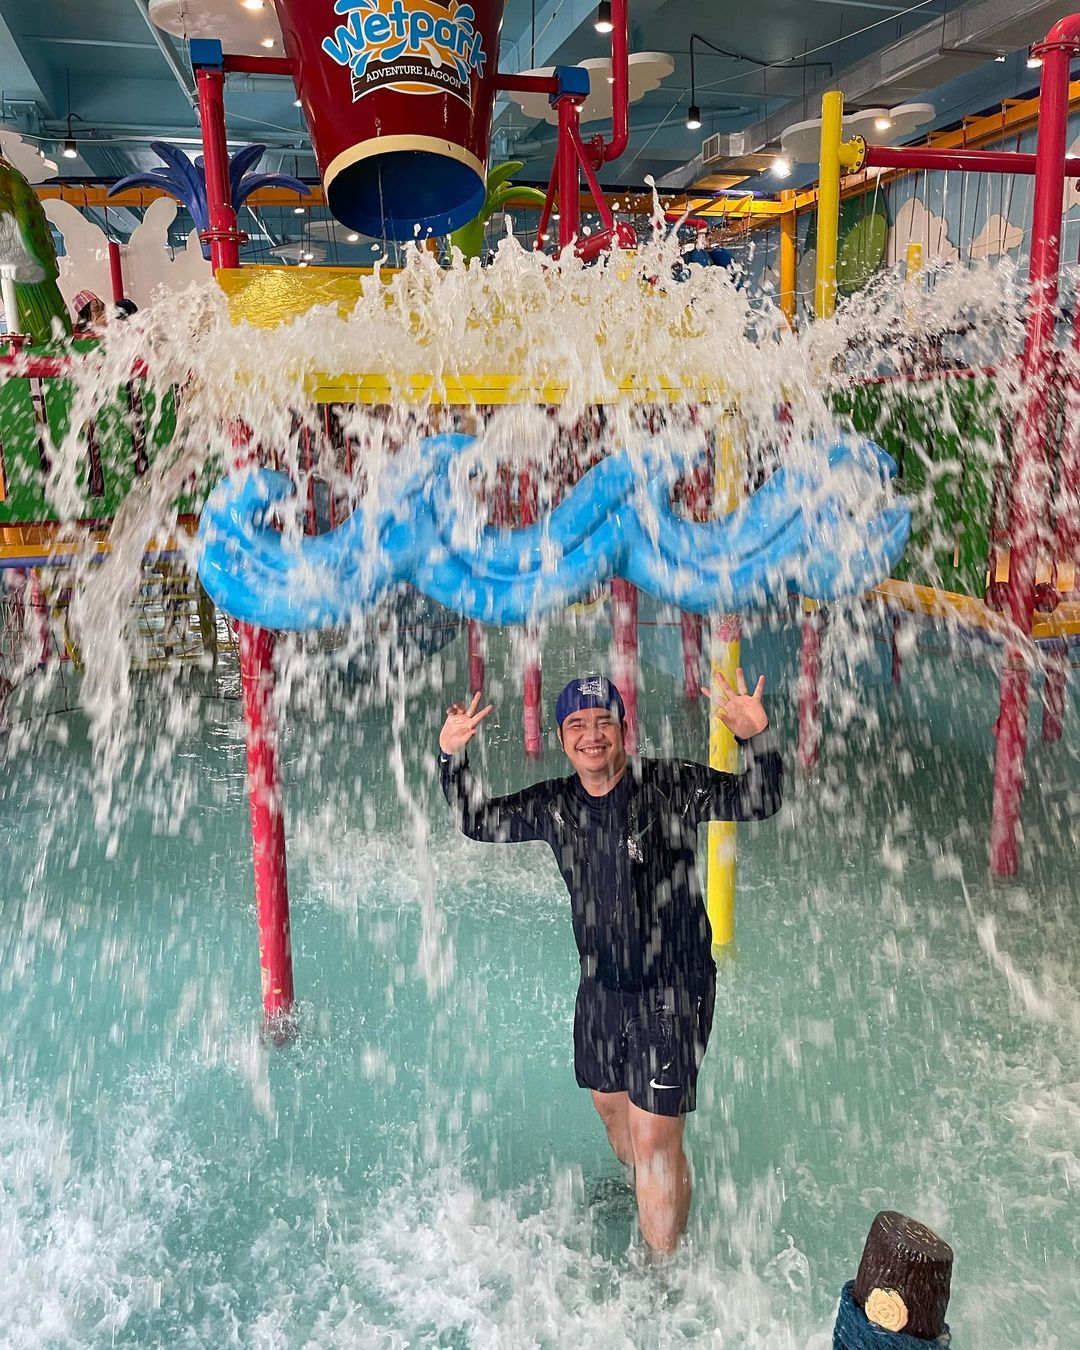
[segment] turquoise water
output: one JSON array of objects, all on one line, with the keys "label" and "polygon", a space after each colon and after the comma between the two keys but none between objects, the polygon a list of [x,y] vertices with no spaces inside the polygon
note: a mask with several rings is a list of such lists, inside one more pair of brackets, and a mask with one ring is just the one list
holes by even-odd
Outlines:
[{"label": "turquoise water", "polygon": [[[0,1085],[0,1345],[16,1347],[656,1347],[687,1344],[824,1350],[840,1285],[852,1275],[876,1210],[899,1207],[938,1228],[955,1246],[954,1345],[1073,1347],[1080,1315],[1080,938],[1075,877],[1080,790],[1074,706],[1064,745],[1031,748],[1026,872],[1017,884],[990,886],[985,865],[995,684],[990,667],[912,654],[900,692],[883,683],[829,685],[830,729],[821,774],[793,789],[777,821],[742,831],[738,951],[721,964],[715,1030],[688,1139],[697,1186],[688,1242],[676,1262],[659,1269],[642,1254],[630,1194],[570,1064],[575,961],[564,890],[544,847],[486,848],[451,832],[434,779],[434,731],[464,672],[459,649],[413,684],[400,735],[387,705],[368,691],[324,702],[298,689],[286,735],[288,818],[300,1040],[282,1051],[262,1046],[239,704],[206,688],[173,751],[167,698],[152,685],[138,711],[146,747],[171,747],[118,782],[126,820],[114,834],[94,826],[92,749],[80,713],[48,717],[10,743],[0,787],[0,1015],[4,1047]],[[556,746],[537,769],[521,762],[512,655],[495,635],[489,659],[500,709],[479,757],[495,790],[560,770]],[[674,679],[648,668],[642,709],[651,749],[702,755],[706,728]],[[547,691],[595,655],[600,634],[550,633],[544,653]],[[438,988],[418,969],[423,909],[434,902],[448,967]],[[790,639],[756,651],[782,678],[773,713],[791,747]]]}]

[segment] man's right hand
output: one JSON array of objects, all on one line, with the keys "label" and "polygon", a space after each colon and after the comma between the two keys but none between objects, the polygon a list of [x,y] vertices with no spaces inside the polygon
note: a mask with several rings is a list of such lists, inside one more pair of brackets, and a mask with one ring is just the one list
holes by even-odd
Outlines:
[{"label": "man's right hand", "polygon": [[447,755],[454,755],[463,750],[476,733],[481,723],[493,710],[494,705],[489,705],[479,710],[481,696],[478,691],[474,696],[468,708],[461,704],[454,704],[448,710],[448,715],[440,734],[439,743],[441,751]]}]

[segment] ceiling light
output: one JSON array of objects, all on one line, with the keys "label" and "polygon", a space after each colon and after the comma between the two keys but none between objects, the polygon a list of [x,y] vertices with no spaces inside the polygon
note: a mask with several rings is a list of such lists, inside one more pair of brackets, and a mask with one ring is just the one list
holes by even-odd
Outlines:
[{"label": "ceiling light", "polygon": [[791,161],[786,156],[779,156],[774,161],[772,167],[772,172],[777,176],[783,178],[790,176],[792,169]]},{"label": "ceiling light", "polygon": [[1042,57],[1034,52],[1035,51],[1030,49],[1026,64],[1027,68],[1032,70],[1041,68],[1043,62]]},{"label": "ceiling light", "polygon": [[702,125],[700,107],[695,104],[691,104],[688,113],[686,124],[688,130],[699,130]]},{"label": "ceiling light", "polygon": [[601,34],[607,34],[613,32],[612,11],[610,0],[602,0],[598,6],[597,15],[594,24],[595,30]]},{"label": "ceiling light", "polygon": [[880,116],[875,119],[874,124],[875,130],[882,132],[891,129],[893,124],[891,119],[887,116]]},{"label": "ceiling light", "polygon": [[310,261],[314,260],[314,253],[309,251],[310,252],[304,252],[302,256],[304,261]]},{"label": "ceiling light", "polygon": [[358,233],[350,233],[347,237],[347,242],[354,244],[359,242],[360,237]]},{"label": "ceiling light", "polygon": [[303,102],[302,98],[298,97],[294,100],[294,106],[300,108],[303,106]]},{"label": "ceiling light", "polygon": [[241,0],[243,7],[252,10],[263,10],[265,7],[265,0]]},{"label": "ceiling light", "polygon": [[261,46],[266,49],[272,49],[275,45],[275,40],[271,37],[267,37],[261,41]]},{"label": "ceiling light", "polygon": [[74,159],[78,157],[78,151],[76,143],[73,139],[67,139],[64,143],[62,154],[65,159]]},{"label": "ceiling light", "polygon": [[294,208],[294,214],[299,215],[304,215],[306,212],[306,208],[301,205]]},{"label": "ceiling light", "polygon": [[996,63],[1005,63],[1006,59],[1006,55],[1002,54],[995,57],[994,59]]}]

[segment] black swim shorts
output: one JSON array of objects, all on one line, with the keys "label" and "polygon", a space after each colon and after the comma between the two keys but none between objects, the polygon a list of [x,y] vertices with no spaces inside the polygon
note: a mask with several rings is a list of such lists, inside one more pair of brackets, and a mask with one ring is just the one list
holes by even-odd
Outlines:
[{"label": "black swim shorts", "polygon": [[688,988],[663,988],[637,993],[610,990],[593,979],[583,979],[578,990],[574,1024],[575,1070],[579,1086],[603,1093],[627,1092],[633,1105],[654,1114],[675,1117],[695,1110],[697,1077],[711,1031],[715,993],[715,972],[708,971],[695,978]]}]

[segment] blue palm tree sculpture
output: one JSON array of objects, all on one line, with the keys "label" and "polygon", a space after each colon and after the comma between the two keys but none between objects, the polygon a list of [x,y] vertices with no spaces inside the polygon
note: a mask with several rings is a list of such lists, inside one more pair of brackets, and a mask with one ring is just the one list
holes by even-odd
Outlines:
[{"label": "blue palm tree sculpture", "polygon": [[[169,143],[154,141],[150,147],[164,162],[165,167],[125,177],[110,188],[109,195],[113,196],[127,189],[147,187],[163,191],[177,198],[189,211],[200,233],[209,229],[209,213],[204,159],[201,155],[194,162]],[[305,197],[309,187],[299,179],[283,174],[261,174],[252,172],[267,151],[267,145],[253,144],[240,150],[230,160],[230,181],[233,207],[238,211],[253,193],[265,187],[290,188]],[[202,247],[204,257],[210,258],[210,246],[204,240]]]}]

